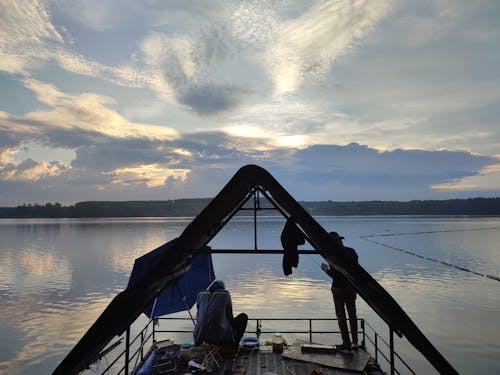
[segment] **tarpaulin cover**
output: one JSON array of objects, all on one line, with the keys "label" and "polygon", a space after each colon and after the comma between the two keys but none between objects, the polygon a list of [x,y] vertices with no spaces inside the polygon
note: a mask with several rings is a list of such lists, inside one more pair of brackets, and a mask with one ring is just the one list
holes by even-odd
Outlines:
[{"label": "tarpaulin cover", "polygon": [[[192,258],[189,269],[183,274],[169,284],[165,288],[157,297],[156,301],[149,305],[143,312],[149,317],[154,316],[161,316],[185,310],[191,309],[196,301],[197,294],[201,291],[206,289],[215,278],[212,261],[210,253],[208,251],[198,253]],[[152,266],[160,255],[169,251],[176,238],[160,247],[136,259],[134,265],[127,288],[132,287],[144,277],[152,268]],[[154,312],[152,311],[154,306]]]}]

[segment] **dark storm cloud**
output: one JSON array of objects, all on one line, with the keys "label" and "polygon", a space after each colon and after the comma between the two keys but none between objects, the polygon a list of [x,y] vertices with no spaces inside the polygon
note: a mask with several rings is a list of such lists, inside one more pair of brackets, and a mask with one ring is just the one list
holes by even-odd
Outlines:
[{"label": "dark storm cloud", "polygon": [[393,199],[397,200],[414,199],[427,199],[434,194],[442,198],[445,194],[432,191],[431,186],[437,184],[478,174],[483,167],[499,162],[495,158],[479,156],[463,151],[396,150],[383,152],[358,144],[353,143],[346,146],[326,145],[312,146],[296,152],[293,156],[293,166],[273,165],[278,175],[283,175],[297,195],[305,196],[310,192],[316,191],[317,199],[351,199],[355,200],[374,199]]},{"label": "dark storm cloud", "polygon": [[241,95],[242,90],[235,88],[228,88],[212,86],[194,86],[180,91],[177,95],[179,102],[188,106],[200,115],[209,115],[229,110],[235,107],[239,101],[238,97]]},{"label": "dark storm cloud", "polygon": [[108,171],[116,168],[138,164],[147,164],[163,162],[169,158],[172,154],[167,147],[159,147],[165,145],[165,142],[138,139],[111,139],[104,142],[78,147],[76,151],[76,158],[71,162],[72,167],[92,169],[103,171]]},{"label": "dark storm cloud", "polygon": [[[232,137],[222,132],[201,132],[183,136],[174,141],[166,141],[139,139],[108,139],[103,142],[81,146],[76,149],[76,157],[71,164],[73,168],[106,172],[118,168],[137,165],[156,164],[178,168],[191,169],[195,166],[203,167],[216,163],[226,163],[240,165],[252,162],[255,157],[262,156],[262,152],[257,151],[247,152],[233,148],[233,144],[240,144],[248,140]],[[179,152],[180,149],[187,152]]]},{"label": "dark storm cloud", "polygon": [[344,146],[327,145],[313,146],[297,152],[295,156],[301,166],[306,169],[308,165],[315,165],[323,175],[337,178],[342,181],[365,182],[371,179],[378,184],[383,184],[384,180],[391,184],[401,180],[398,184],[424,184],[467,176],[477,173],[479,169],[495,162],[495,158],[474,155],[464,151],[443,151],[405,150],[399,149],[390,151],[380,152],[372,148],[354,143]]}]

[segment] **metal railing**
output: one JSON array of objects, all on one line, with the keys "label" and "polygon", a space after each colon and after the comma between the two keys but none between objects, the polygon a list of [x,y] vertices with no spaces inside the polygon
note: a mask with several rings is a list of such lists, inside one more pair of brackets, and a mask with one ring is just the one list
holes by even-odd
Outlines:
[{"label": "metal railing", "polygon": [[[105,349],[99,357],[99,361],[105,355],[114,351],[115,347],[120,346],[124,347],[100,374],[122,374],[127,375],[135,372],[142,363],[148,356],[154,343],[160,335],[173,334],[192,334],[193,329],[159,329],[160,321],[190,321],[189,317],[161,317],[149,321],[134,338],[130,341],[130,326],[125,333],[125,344],[122,338],[110,346],[111,350]],[[363,319],[358,319],[358,332],[361,336],[361,348],[367,348],[367,342],[373,350],[372,356],[379,365],[382,358],[390,369],[390,374],[402,374],[396,367],[396,359],[410,374],[416,374],[394,349],[394,332],[389,329],[389,343],[379,334]],[[263,322],[302,322],[307,323],[307,329],[298,329],[296,324],[292,330],[280,326],[280,333],[287,334],[301,334],[308,337],[309,342],[313,342],[315,338],[325,334],[340,334],[340,330],[319,329],[315,328],[319,322],[337,322],[335,318],[249,318],[249,322],[245,333],[255,335],[259,338],[263,335],[275,333],[276,329],[269,329],[263,326]],[[248,329],[253,325],[249,323],[253,322],[254,330]]]}]

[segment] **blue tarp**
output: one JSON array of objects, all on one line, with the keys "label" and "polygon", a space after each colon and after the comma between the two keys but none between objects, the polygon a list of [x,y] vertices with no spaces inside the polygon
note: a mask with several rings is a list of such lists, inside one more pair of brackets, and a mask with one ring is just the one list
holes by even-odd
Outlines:
[{"label": "blue tarp", "polygon": [[144,360],[140,367],[134,374],[135,375],[152,375],[153,373],[153,368],[155,357],[155,350],[151,350],[149,353],[148,357]]},{"label": "blue tarp", "polygon": [[[143,311],[148,317],[155,316],[160,316],[190,309],[196,301],[197,294],[201,291],[206,289],[215,278],[211,256],[210,252],[200,252],[192,258],[190,269],[169,284],[158,296],[156,300]],[[152,268],[159,256],[170,250],[175,240],[175,239],[160,247],[136,259],[134,265],[127,287],[131,287],[141,280]],[[154,314],[151,313],[154,305]]]}]

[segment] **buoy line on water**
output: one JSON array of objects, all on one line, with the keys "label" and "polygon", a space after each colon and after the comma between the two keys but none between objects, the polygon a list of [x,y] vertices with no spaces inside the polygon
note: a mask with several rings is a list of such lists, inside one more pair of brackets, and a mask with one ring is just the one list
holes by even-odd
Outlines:
[{"label": "buoy line on water", "polygon": [[485,230],[500,229],[499,227],[489,227],[487,228],[459,229],[455,230],[426,231],[418,232],[406,232],[386,234],[377,234],[360,236],[360,238],[364,240],[390,249],[399,251],[416,257],[445,265],[456,269],[474,274],[480,276],[489,278],[500,282],[500,277],[479,272],[460,266],[456,265],[437,259],[421,255],[408,250],[389,245],[382,242],[379,242],[372,239],[374,237],[383,237],[403,235],[416,234],[428,234],[433,233],[470,231]]}]

